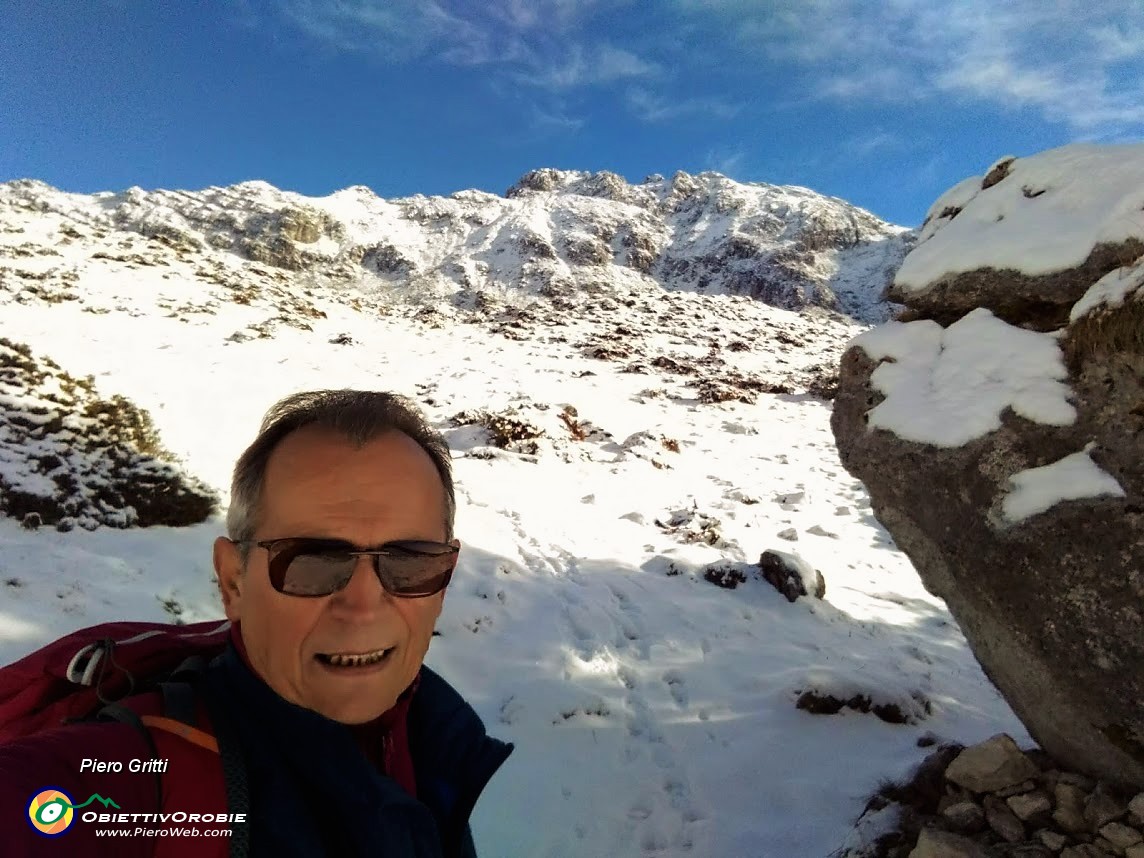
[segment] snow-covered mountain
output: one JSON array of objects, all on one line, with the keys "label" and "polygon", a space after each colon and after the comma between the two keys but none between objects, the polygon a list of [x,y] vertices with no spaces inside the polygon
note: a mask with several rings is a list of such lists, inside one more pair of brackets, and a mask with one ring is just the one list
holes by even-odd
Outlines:
[{"label": "snow-covered mountain", "polygon": [[[716,173],[651,177],[633,186],[615,174],[545,170],[529,172],[502,197],[478,191],[462,191],[449,196],[383,200],[364,187],[351,187],[324,198],[306,198],[257,181],[196,192],[132,190],[86,196],[62,193],[35,181],[0,184],[0,204],[8,227],[23,214],[54,215],[60,230],[103,251],[93,257],[144,265],[175,257],[210,265],[220,254],[304,275],[307,285],[353,292],[355,287],[438,305],[444,297],[454,308],[469,309],[491,300],[518,304],[532,295],[578,303],[581,296],[618,298],[652,288],[715,295],[744,295],[787,310],[816,305],[871,322],[884,319],[888,309],[879,296],[900,264],[914,234],[846,203],[802,188],[738,183]],[[127,233],[153,242],[149,245],[129,241]]]},{"label": "snow-covered mountain", "polygon": [[[823,858],[843,842],[879,779],[902,775],[942,739],[972,742],[1001,731],[1028,738],[979,668],[942,602],[925,591],[909,563],[871,514],[865,488],[841,469],[830,433],[828,391],[844,345],[868,325],[812,303],[794,311],[731,293],[736,275],[800,244],[815,282],[877,319],[884,274],[910,236],[808,191],[738,185],[713,175],[627,185],[607,175],[532,173],[504,199],[476,192],[386,202],[359,188],[314,201],[255,184],[207,191],[69,195],[29,181],[0,185],[0,336],[11,341],[0,357],[28,368],[0,375],[2,406],[19,415],[51,414],[63,383],[93,415],[118,395],[147,413],[159,466],[170,461],[226,504],[231,467],[271,403],[294,390],[344,386],[394,390],[413,396],[451,445],[457,485],[457,535],[465,545],[428,660],[472,701],[494,735],[517,743],[517,752],[479,804],[473,826],[482,854],[519,858],[667,858]],[[211,542],[223,529],[219,514],[194,527],[115,528],[99,509],[73,527],[28,529],[0,516],[0,664],[75,628],[114,619],[201,621],[221,615],[211,571]],[[825,578],[825,597],[788,600],[765,582],[759,556],[768,550],[791,554]],[[0,458],[0,480],[17,474],[29,491],[57,468],[24,434]],[[812,299],[816,289],[792,278],[777,294]],[[745,234],[766,253],[722,253]],[[849,229],[849,248],[815,243]],[[110,439],[130,436],[93,418]]]}]

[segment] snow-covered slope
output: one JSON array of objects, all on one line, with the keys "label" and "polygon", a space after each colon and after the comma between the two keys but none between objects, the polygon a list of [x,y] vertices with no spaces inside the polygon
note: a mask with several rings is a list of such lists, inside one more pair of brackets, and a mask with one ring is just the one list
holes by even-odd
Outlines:
[{"label": "snow-covered slope", "polygon": [[[517,743],[516,753],[481,801],[473,824],[482,854],[501,856],[710,856],[714,858],[822,858],[841,843],[879,778],[901,775],[927,753],[919,739],[975,741],[1001,731],[1028,738],[976,664],[942,603],[925,592],[908,562],[871,515],[865,489],[840,468],[829,432],[829,402],[803,393],[862,326],[816,307],[796,313],[744,297],[665,289],[635,269],[609,262],[596,286],[583,279],[528,306],[512,288],[474,280],[467,302],[433,302],[435,291],[459,295],[465,288],[426,262],[430,255],[494,266],[497,256],[525,268],[506,218],[515,217],[517,235],[564,193],[567,223],[587,223],[592,206],[662,206],[673,183],[654,180],[619,191],[648,194],[648,205],[552,190],[387,202],[355,189],[303,205],[330,218],[281,217],[274,229],[257,225],[272,207],[241,203],[279,196],[265,185],[188,195],[134,193],[77,198],[27,183],[11,183],[0,194],[0,333],[149,411],[164,446],[225,499],[231,469],[266,407],[287,392],[317,387],[366,386],[411,394],[449,439],[455,459],[462,559],[428,660],[475,704],[493,734]],[[220,615],[209,559],[221,520],[186,529],[29,531],[0,518],[0,663],[67,631],[112,618],[200,620]],[[794,552],[825,575],[826,598],[788,601],[760,579],[755,564],[767,548]],[[530,424],[535,436],[505,448],[496,444],[481,410]],[[382,243],[376,224],[387,217],[396,225],[373,256],[395,271],[365,276],[348,249]],[[563,261],[572,227],[539,233]],[[260,254],[288,265],[294,253],[321,256],[291,269],[249,259]],[[460,250],[480,234],[487,254],[477,259]],[[830,708],[829,700],[853,704],[830,716],[797,707]],[[391,291],[399,283],[416,298],[408,306]],[[695,225],[717,208],[704,197]],[[569,188],[592,177],[556,175]],[[213,228],[230,205],[234,225]]]}]

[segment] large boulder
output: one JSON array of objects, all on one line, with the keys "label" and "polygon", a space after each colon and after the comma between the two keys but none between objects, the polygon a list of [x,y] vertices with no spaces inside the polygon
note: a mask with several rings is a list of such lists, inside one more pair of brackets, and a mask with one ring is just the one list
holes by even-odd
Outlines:
[{"label": "large boulder", "polygon": [[[913,321],[895,321],[855,338],[844,355],[832,424],[844,467],[867,484],[875,513],[914,564],[928,589],[945,599],[984,669],[1037,741],[1065,765],[1113,782],[1144,788],[1144,418],[1144,263],[1144,221],[1111,215],[1144,206],[1144,146],[1073,146],[1014,162],[984,190],[958,197],[955,215],[939,230],[928,230],[900,274],[897,289]],[[1114,248],[1118,265],[1106,273],[1092,265],[1103,249]],[[1004,184],[1024,176],[1004,197]]]}]

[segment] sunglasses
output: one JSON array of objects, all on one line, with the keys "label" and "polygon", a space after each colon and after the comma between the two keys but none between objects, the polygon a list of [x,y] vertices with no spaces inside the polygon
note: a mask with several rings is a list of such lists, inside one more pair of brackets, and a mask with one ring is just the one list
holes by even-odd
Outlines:
[{"label": "sunglasses", "polygon": [[427,541],[398,541],[387,543],[375,549],[360,549],[342,540],[307,538],[285,538],[276,540],[235,542],[236,545],[254,545],[267,550],[270,582],[278,593],[302,597],[327,596],[344,588],[350,582],[360,556],[372,557],[374,571],[385,591],[395,597],[412,598],[430,596],[443,590],[448,584],[455,566],[459,549],[450,544]]}]

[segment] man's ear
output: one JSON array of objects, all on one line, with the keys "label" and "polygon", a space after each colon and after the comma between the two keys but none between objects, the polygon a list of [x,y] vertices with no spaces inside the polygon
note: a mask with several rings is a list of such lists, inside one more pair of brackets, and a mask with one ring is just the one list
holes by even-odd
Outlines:
[{"label": "man's ear", "polygon": [[243,582],[243,562],[239,547],[232,541],[224,537],[220,537],[215,540],[213,547],[213,563],[216,574],[219,591],[227,618],[233,622],[238,622],[241,614],[240,608]]}]

